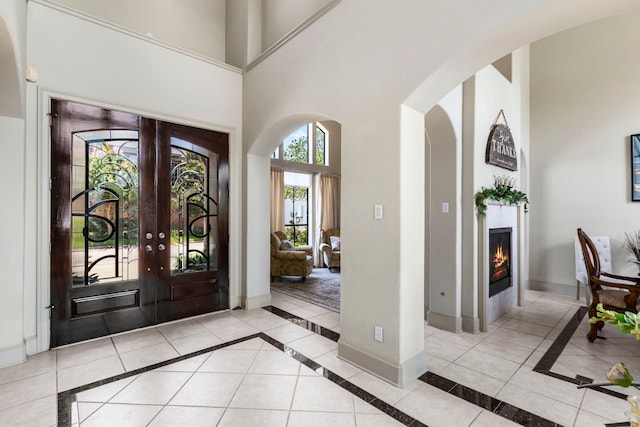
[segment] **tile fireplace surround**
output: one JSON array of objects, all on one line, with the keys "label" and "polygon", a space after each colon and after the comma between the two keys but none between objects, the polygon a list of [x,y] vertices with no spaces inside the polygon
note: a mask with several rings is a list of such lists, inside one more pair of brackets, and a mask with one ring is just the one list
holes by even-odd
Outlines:
[{"label": "tile fireplace surround", "polygon": [[[338,314],[286,295],[274,294],[273,306],[263,309],[219,313],[69,346],[33,356],[24,364],[0,369],[0,425],[49,426],[81,425],[158,426],[170,425],[269,426],[499,426],[520,425],[543,426],[585,426],[611,424],[622,421],[628,404],[620,396],[576,388],[576,375],[568,371],[572,365],[583,366],[594,358],[611,358],[602,342],[590,347],[583,345],[586,322],[575,299],[527,290],[525,303],[494,321],[485,334],[453,334],[425,325],[425,347],[429,360],[429,372],[405,388],[399,389],[337,358],[337,348],[340,329]],[[581,363],[562,364],[566,344],[570,350],[567,360],[574,361],[580,347],[590,351]],[[600,382],[606,372],[594,373],[593,377]],[[635,363],[635,359],[626,354],[625,362]],[[632,366],[638,371],[640,362]]]}]

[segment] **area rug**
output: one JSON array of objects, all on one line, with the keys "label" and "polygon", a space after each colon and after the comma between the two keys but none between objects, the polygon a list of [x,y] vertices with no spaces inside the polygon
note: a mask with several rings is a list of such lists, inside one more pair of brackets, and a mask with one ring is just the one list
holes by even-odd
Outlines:
[{"label": "area rug", "polygon": [[302,282],[300,277],[287,277],[289,276],[277,277],[271,284],[271,289],[315,304],[336,312],[340,312],[340,272],[333,273],[326,268],[314,268],[311,274],[307,277],[306,281]]}]

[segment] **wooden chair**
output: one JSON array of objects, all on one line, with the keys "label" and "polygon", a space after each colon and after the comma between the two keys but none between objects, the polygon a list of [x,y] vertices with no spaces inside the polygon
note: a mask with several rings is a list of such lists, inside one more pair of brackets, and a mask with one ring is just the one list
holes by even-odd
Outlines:
[{"label": "wooden chair", "polygon": [[[592,301],[589,307],[589,317],[595,317],[597,312],[596,308],[599,303],[602,303],[605,309],[619,312],[623,312],[627,311],[636,312],[640,311],[638,305],[638,297],[640,294],[640,277],[632,277],[616,275],[602,271],[601,264],[596,245],[582,229],[578,227],[577,231],[578,237],[583,254],[592,296]],[[591,329],[587,335],[588,341],[593,342],[598,337],[597,332],[604,326],[604,322],[597,322],[591,325]]]}]

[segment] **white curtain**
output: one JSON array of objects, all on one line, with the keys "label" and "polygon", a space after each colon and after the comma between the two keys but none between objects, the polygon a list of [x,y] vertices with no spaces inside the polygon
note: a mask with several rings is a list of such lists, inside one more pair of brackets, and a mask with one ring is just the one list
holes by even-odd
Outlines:
[{"label": "white curtain", "polygon": [[271,191],[270,195],[271,215],[271,232],[282,230],[284,226],[284,170],[277,168],[271,168]]},{"label": "white curtain", "polygon": [[[314,247],[318,249],[321,241],[321,231],[333,228],[340,228],[340,175],[320,174],[318,178],[318,193],[317,218],[319,218],[317,231],[315,234],[316,241]],[[321,266],[323,265],[322,255],[321,251],[316,250],[316,265]]]}]

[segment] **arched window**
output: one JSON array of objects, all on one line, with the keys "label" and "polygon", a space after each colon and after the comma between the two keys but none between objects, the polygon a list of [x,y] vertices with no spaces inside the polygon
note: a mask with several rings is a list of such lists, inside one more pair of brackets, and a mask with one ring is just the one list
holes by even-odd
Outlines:
[{"label": "arched window", "polygon": [[[282,144],[276,150],[271,157],[275,159],[279,159],[287,161],[325,166],[329,166],[329,134],[326,128],[317,122],[313,122],[304,125],[297,129],[283,140]],[[310,136],[315,134],[315,138],[310,141]]]}]

